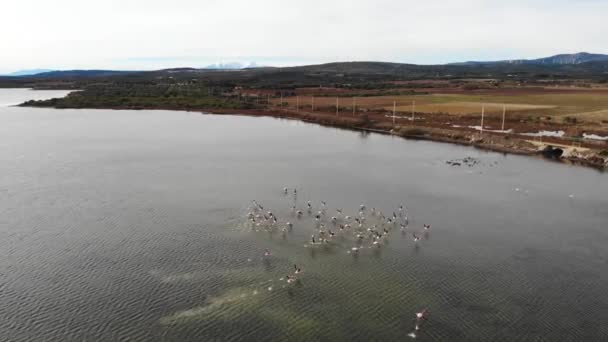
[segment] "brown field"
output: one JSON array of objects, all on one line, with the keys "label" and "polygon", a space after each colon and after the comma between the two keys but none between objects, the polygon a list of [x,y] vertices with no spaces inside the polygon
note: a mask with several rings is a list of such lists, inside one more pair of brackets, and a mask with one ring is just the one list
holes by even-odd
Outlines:
[{"label": "brown field", "polygon": [[[571,125],[574,117],[577,127],[604,131],[608,131],[608,90],[601,88],[588,89],[567,87],[561,88],[524,87],[516,89],[488,89],[468,91],[453,87],[453,93],[435,93],[420,95],[386,95],[351,97],[347,90],[332,91],[321,89],[316,89],[314,101],[316,110],[327,112],[335,112],[337,95],[340,111],[344,114],[352,114],[354,101],[356,101],[356,109],[358,114],[365,112],[392,112],[395,101],[397,115],[409,115],[412,110],[412,104],[415,100],[415,113],[419,114],[447,116],[450,122],[458,121],[459,117],[469,118],[481,115],[481,107],[485,106],[485,113],[489,120],[502,117],[503,105],[507,108],[507,121],[518,121],[527,120],[534,121],[543,120],[548,123],[559,124],[567,123]],[[300,107],[307,111],[311,109],[312,94],[306,94],[312,89],[302,92],[298,90]],[[287,97],[283,99],[284,105],[292,108],[296,106],[297,97]],[[280,99],[273,98],[274,105],[279,105]],[[445,90],[433,88],[432,92]]]},{"label": "brown field", "polygon": [[[284,92],[298,96],[280,96],[281,91],[273,90],[274,94],[269,97],[270,105],[262,112],[328,125],[448,142],[470,144],[503,152],[534,154],[548,145],[563,147],[566,158],[572,162],[608,169],[608,141],[585,138],[585,133],[608,137],[608,89],[602,85],[576,86],[510,85],[506,87],[489,80],[487,84],[479,84],[479,80],[473,80],[474,84],[442,82],[429,82],[422,84],[412,81],[409,85],[405,82],[394,83],[396,88],[379,87],[375,89],[357,89],[346,86],[338,88],[321,88],[317,87],[293,89]],[[558,136],[533,136],[524,133],[535,133],[543,131],[564,131]],[[482,107],[485,114],[482,127]],[[503,108],[507,109],[503,122]],[[397,115],[392,115],[394,107]]]},{"label": "brown field", "polygon": [[[556,106],[509,103],[509,104],[486,102],[481,103],[477,102],[460,102],[456,101],[454,102],[425,104],[416,106],[416,110],[426,113],[437,113],[460,114],[469,114],[480,113],[483,107],[485,113],[490,115],[495,114],[502,114],[503,108],[509,112],[514,112],[528,110],[550,109]],[[400,106],[395,109],[399,112],[408,112],[412,110],[412,105]],[[386,107],[385,110],[393,110],[389,107]]]}]

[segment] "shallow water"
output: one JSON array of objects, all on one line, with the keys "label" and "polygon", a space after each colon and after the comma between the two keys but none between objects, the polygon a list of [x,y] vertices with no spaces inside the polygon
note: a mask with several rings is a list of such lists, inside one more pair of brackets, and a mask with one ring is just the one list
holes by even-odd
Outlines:
[{"label": "shallow water", "polygon": [[[285,120],[161,111],[59,110],[0,107],[0,336],[9,341],[157,340],[168,341],[221,341],[240,340],[273,341],[404,341],[413,329],[414,313],[427,307],[430,316],[416,338],[421,341],[490,340],[598,341],[607,339],[608,295],[608,174],[533,158],[492,153],[459,146],[365,134]],[[410,211],[410,227],[404,237],[398,229],[391,231],[387,244],[380,249],[363,249],[358,258],[346,253],[354,245],[349,237],[336,238],[330,246],[304,247],[314,230],[314,220],[306,214],[300,221],[289,214],[295,197],[281,193],[284,186],[298,188],[296,205],[303,210],[310,199],[317,210],[321,200],[328,202],[330,216],[337,207],[354,216],[360,204],[382,209],[388,216],[403,202]],[[281,233],[255,232],[245,216],[253,198],[274,212],[281,222],[294,221],[294,229],[283,237]],[[451,167],[444,162],[469,156],[480,159],[474,166]],[[410,233],[432,223],[431,232],[415,246]],[[295,285],[280,280],[292,271],[295,263],[304,270]],[[265,260],[261,254],[268,247],[273,255]]]},{"label": "shallow water", "polygon": [[69,90],[40,90],[24,89],[20,88],[16,89],[6,88],[0,88],[0,107],[4,107],[13,106],[20,104],[28,100],[40,100],[58,97],[63,97],[73,91]]}]

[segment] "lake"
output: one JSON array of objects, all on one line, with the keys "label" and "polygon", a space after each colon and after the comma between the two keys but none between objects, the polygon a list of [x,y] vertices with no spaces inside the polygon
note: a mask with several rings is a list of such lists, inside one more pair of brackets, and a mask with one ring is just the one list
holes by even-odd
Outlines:
[{"label": "lake", "polygon": [[[67,92],[2,89],[0,97],[0,221],[0,335],[6,341],[407,341],[503,340],[508,341],[607,341],[608,335],[608,173],[529,157],[499,154],[466,147],[330,128],[290,120],[164,111],[68,110],[6,107],[33,98],[64,96]],[[357,216],[361,203],[366,205],[364,227],[386,227],[370,210],[377,207],[389,218],[402,203],[407,207],[409,226],[390,228],[378,249],[365,239],[357,256],[349,251],[358,244],[352,232],[339,232],[329,243],[312,245],[308,242],[320,223],[337,232],[329,217]],[[278,218],[277,230],[258,226],[246,218],[254,199]],[[318,224],[305,208],[310,200],[315,215],[325,200],[327,213]],[[414,340],[415,312],[429,311]],[[295,263],[302,271],[293,285],[284,278],[293,273]],[[452,166],[445,162],[468,157],[475,162]],[[294,205],[305,213],[298,219],[290,208]],[[282,232],[287,220],[293,223],[293,229]],[[433,226],[425,234],[423,224]]]}]

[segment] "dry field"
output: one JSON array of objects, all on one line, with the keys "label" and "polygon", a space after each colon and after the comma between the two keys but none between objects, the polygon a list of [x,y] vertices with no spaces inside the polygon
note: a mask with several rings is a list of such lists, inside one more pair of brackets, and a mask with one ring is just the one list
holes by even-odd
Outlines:
[{"label": "dry field", "polygon": [[[575,91],[568,89],[557,90],[553,88],[540,91],[537,87],[527,95],[525,88],[517,91],[506,89],[503,94],[499,89],[485,93],[467,92],[447,94],[438,93],[421,95],[367,96],[355,98],[357,111],[392,111],[395,101],[398,114],[406,114],[411,113],[414,100],[416,113],[462,116],[474,116],[481,115],[482,105],[488,118],[500,117],[505,106],[508,118],[512,120],[525,118],[529,119],[539,117],[545,120],[557,123],[571,122],[572,117],[577,119],[577,125],[604,129],[608,128],[608,90],[599,89],[589,90],[579,89]],[[336,96],[320,96],[314,98],[315,109],[323,111],[335,111],[336,105]],[[353,103],[353,98],[342,93],[338,100],[341,113],[352,113]],[[310,109],[312,100],[311,95],[303,94],[299,98],[300,107]],[[283,99],[283,103],[291,107],[296,107],[296,97],[288,97]],[[278,105],[280,100],[275,97],[274,102]]]}]

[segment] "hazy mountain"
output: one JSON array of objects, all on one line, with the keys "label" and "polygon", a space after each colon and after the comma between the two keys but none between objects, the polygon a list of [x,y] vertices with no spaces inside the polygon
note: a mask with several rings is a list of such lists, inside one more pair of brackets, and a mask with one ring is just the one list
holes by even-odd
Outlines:
[{"label": "hazy mountain", "polygon": [[284,88],[329,86],[351,84],[367,85],[373,83],[400,80],[473,78],[486,78],[526,80],[546,78],[581,78],[608,81],[608,55],[580,53],[571,55],[558,55],[546,58],[527,60],[487,62],[472,62],[456,64],[432,65],[422,65],[381,62],[341,62],[291,67],[255,67],[229,63],[210,66],[210,68],[176,68],[152,71],[73,70],[69,71],[52,71],[31,76],[15,77],[0,77],[0,84],[6,84],[53,81],[76,82],[96,82],[100,80],[142,82],[170,77],[176,80],[185,80],[200,79],[210,84],[227,85],[236,84],[261,88]]},{"label": "hazy mountain", "polygon": [[500,61],[471,61],[459,63],[451,63],[451,65],[473,65],[496,64],[516,64],[520,65],[524,64],[531,65],[575,65],[590,62],[599,62],[608,61],[608,55],[588,53],[584,52],[572,54],[560,54],[548,57],[533,59],[504,60]]},{"label": "hazy mountain", "polygon": [[49,69],[29,69],[27,70],[21,70],[11,73],[10,73],[5,76],[28,76],[35,75],[47,72],[51,72],[55,70]]},{"label": "hazy mountain", "polygon": [[250,68],[254,68],[258,65],[254,62],[250,62],[252,63],[245,64],[238,62],[230,62],[228,63],[218,63],[210,65],[207,66],[206,69],[227,70],[236,70]]},{"label": "hazy mountain", "polygon": [[52,71],[40,73],[33,75],[32,74],[32,78],[64,78],[97,77],[110,76],[126,74],[136,72],[134,71],[125,71],[103,70],[64,70],[62,71]]},{"label": "hazy mountain", "polygon": [[531,61],[537,64],[579,64],[589,62],[604,61],[608,61],[608,55],[598,54],[594,54],[582,52],[581,53],[571,54],[562,54],[549,57],[545,58],[538,59]]}]

